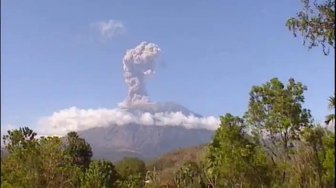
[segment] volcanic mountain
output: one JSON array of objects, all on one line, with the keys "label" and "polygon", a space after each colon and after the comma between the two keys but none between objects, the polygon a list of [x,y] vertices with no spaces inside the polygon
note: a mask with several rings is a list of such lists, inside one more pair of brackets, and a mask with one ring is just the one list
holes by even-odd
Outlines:
[{"label": "volcanic mountain", "polygon": [[[146,125],[134,123],[130,123],[120,126],[116,124],[111,124],[107,126],[92,128],[77,132],[81,137],[85,138],[87,142],[91,145],[94,154],[93,158],[98,159],[103,159],[115,161],[127,156],[138,157],[145,160],[153,158],[173,150],[181,148],[201,145],[209,142],[213,134],[213,131],[205,128],[187,128],[181,124],[177,125],[166,125],[162,126],[158,125]],[[190,111],[186,107],[172,103],[165,103],[163,104],[150,104],[139,106],[135,106],[131,108],[125,108],[123,109],[137,116],[141,114],[148,113],[154,116],[159,113],[178,113],[189,117],[202,118],[201,116]]]},{"label": "volcanic mountain", "polygon": [[160,62],[160,56],[161,50],[155,43],[141,42],[139,45],[132,49],[127,50],[123,58],[123,75],[125,83],[128,88],[128,93],[126,99],[119,104],[117,108],[109,109],[104,108],[92,109],[80,109],[76,107],[61,110],[41,120],[41,132],[63,135],[70,131],[77,131],[80,136],[86,139],[93,149],[94,157],[99,159],[118,160],[125,156],[135,156],[144,159],[149,159],[178,148],[195,146],[209,142],[213,132],[218,127],[218,118],[212,116],[208,117],[204,117],[191,111],[180,105],[173,103],[161,103],[151,102],[147,93],[146,86],[146,80],[155,74],[155,70],[156,64]]}]

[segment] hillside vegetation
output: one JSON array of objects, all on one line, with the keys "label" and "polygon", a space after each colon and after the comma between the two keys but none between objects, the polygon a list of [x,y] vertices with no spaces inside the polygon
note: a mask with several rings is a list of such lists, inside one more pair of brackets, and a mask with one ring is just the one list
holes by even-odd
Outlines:
[{"label": "hillside vegetation", "polygon": [[202,145],[200,146],[187,148],[183,148],[170,152],[159,157],[158,158],[148,162],[147,165],[147,169],[150,170],[156,170],[157,174],[157,177],[162,185],[169,184],[174,184],[174,180],[176,172],[178,172],[181,167],[188,162],[200,163],[201,161],[205,156],[207,148],[207,145]]}]

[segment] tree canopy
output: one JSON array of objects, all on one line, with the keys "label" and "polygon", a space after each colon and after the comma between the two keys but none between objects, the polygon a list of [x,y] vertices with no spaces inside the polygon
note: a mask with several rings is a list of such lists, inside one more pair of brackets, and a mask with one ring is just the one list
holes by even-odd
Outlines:
[{"label": "tree canopy", "polygon": [[329,48],[331,47],[335,50],[335,0],[326,0],[320,3],[316,1],[312,2],[311,0],[301,0],[303,4],[303,10],[299,11],[296,17],[291,17],[293,18],[288,19],[286,25],[290,31],[292,31],[295,37],[296,37],[299,32],[303,36],[304,40],[304,44],[308,44],[308,48],[310,49],[313,47],[321,45],[325,55],[329,54]]}]

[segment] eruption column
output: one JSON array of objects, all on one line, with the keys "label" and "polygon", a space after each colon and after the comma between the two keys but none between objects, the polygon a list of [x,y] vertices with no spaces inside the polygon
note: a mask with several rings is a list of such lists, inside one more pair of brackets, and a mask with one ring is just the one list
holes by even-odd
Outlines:
[{"label": "eruption column", "polygon": [[133,49],[128,50],[123,58],[123,62],[124,78],[125,82],[128,86],[128,96],[124,103],[127,107],[140,104],[145,104],[149,102],[149,99],[147,95],[145,84],[145,78],[155,73],[155,65],[159,56],[160,52],[160,48],[155,44],[146,42],[142,42],[137,46]]}]

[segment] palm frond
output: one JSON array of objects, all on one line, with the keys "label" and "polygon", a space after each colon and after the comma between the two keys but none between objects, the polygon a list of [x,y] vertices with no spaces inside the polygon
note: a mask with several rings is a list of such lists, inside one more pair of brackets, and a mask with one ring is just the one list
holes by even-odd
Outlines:
[{"label": "palm frond", "polygon": [[326,116],[325,124],[326,123],[328,126],[330,122],[335,120],[335,114],[330,114]]},{"label": "palm frond", "polygon": [[328,102],[329,100],[328,108],[332,110],[335,108],[335,96],[331,96],[330,98],[329,96]]}]

